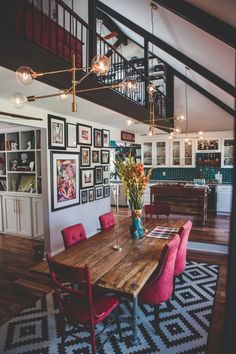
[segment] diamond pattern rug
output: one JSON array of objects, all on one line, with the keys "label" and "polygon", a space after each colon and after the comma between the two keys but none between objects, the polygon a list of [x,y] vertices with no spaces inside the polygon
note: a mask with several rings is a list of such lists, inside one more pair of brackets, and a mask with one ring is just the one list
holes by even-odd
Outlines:
[{"label": "diamond pattern rug", "polygon": [[[175,298],[160,306],[160,330],[158,335],[155,334],[153,308],[147,305],[139,307],[138,317],[139,321],[139,344],[135,346],[131,343],[132,335],[131,321],[121,322],[122,334],[122,342],[117,334],[112,337],[98,353],[103,354],[148,354],[152,353],[171,354],[194,354],[206,352],[208,335],[212,313],[218,274],[218,266],[192,262],[188,262],[187,267],[182,279],[177,281]],[[59,347],[60,339],[58,335],[58,313],[53,294],[49,293],[46,297],[37,301],[34,307],[28,308],[15,317],[0,328],[0,353],[15,354],[53,354],[60,353]],[[69,354],[90,354],[90,346],[84,340],[90,340],[90,333],[81,331],[79,341],[72,337],[67,338],[67,344],[64,351]],[[123,301],[121,307],[122,315],[130,318],[132,308],[129,301]],[[96,343],[99,347],[99,338]],[[111,327],[108,331],[115,329]]]}]

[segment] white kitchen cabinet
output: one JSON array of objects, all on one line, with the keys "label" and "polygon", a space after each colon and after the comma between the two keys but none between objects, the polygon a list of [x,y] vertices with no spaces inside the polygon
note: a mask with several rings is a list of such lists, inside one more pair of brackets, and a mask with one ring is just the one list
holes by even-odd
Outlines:
[{"label": "white kitchen cabinet", "polygon": [[222,139],[222,152],[221,167],[224,168],[233,168],[234,160],[234,139],[230,139],[230,138],[228,139]]},{"label": "white kitchen cabinet", "polygon": [[170,143],[170,167],[195,167],[194,150],[194,139],[189,139],[186,143],[185,139],[181,138],[183,139],[173,139]]},{"label": "white kitchen cabinet", "polygon": [[232,201],[232,185],[217,185],[217,214],[231,213]]},{"label": "white kitchen cabinet", "polygon": [[2,197],[0,194],[0,232],[4,231],[3,230],[3,218],[2,203]]},{"label": "white kitchen cabinet", "polygon": [[32,226],[31,203],[31,198],[27,197],[10,195],[2,195],[3,206],[3,210],[4,230],[5,233],[14,234],[30,237],[32,236]]},{"label": "white kitchen cabinet", "polygon": [[169,164],[169,141],[167,140],[161,139],[163,140],[154,141],[150,142],[152,141],[143,142],[142,147],[142,160],[144,165],[146,166],[150,166],[157,167],[155,166],[162,167],[167,167]]},{"label": "white kitchen cabinet", "polygon": [[43,235],[44,233],[43,215],[43,211],[42,198],[32,198],[32,202],[33,224],[33,237],[38,237]]}]

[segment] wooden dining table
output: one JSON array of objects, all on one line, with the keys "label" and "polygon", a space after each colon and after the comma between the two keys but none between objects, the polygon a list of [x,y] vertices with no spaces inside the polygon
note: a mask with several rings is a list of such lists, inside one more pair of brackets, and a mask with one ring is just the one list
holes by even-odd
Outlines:
[{"label": "wooden dining table", "polygon": [[[130,218],[126,217],[120,218],[116,225],[74,245],[54,257],[55,260],[73,266],[83,266],[88,265],[90,270],[92,285],[104,290],[111,291],[131,299],[133,304],[132,313],[133,344],[138,344],[138,323],[137,319],[138,299],[138,295],[145,284],[158,265],[162,251],[169,239],[148,237],[147,234],[157,226],[174,227],[178,228],[182,226],[186,220],[168,220],[153,218],[147,218],[143,220],[145,229],[143,237],[138,240],[131,239],[129,231],[130,225]],[[42,261],[30,270],[47,274],[49,273],[46,261]],[[114,250],[113,246],[117,244],[117,239],[123,251]]]}]

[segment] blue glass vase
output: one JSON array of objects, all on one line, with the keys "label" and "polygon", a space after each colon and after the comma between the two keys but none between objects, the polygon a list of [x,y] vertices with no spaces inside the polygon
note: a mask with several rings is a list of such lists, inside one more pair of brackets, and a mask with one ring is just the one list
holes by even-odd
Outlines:
[{"label": "blue glass vase", "polygon": [[132,221],[130,229],[130,234],[131,238],[133,238],[137,240],[141,238],[143,234],[143,226],[141,218],[141,214],[142,210],[132,210]]}]

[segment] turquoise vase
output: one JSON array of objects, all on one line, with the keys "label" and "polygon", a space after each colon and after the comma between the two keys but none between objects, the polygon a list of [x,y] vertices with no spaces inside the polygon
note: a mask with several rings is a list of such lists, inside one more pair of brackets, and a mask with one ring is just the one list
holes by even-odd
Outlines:
[{"label": "turquoise vase", "polygon": [[141,218],[141,214],[142,210],[132,210],[132,223],[130,229],[130,234],[131,238],[133,238],[137,240],[141,238],[143,234],[143,226]]}]

